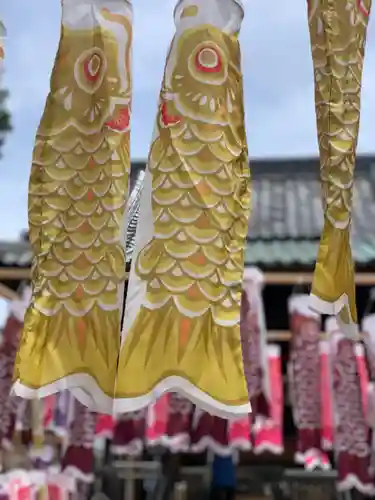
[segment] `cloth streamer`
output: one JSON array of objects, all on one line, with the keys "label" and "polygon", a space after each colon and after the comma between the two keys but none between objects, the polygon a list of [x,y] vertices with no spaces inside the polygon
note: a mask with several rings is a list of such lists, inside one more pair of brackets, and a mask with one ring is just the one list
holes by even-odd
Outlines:
[{"label": "cloth streamer", "polygon": [[122,414],[117,417],[113,429],[113,434],[111,446],[111,452],[113,456],[126,456],[139,457],[142,453],[144,448],[148,411],[146,408],[141,410]]},{"label": "cloth streamer", "polygon": [[249,168],[244,123],[243,94],[238,36],[244,12],[240,2],[232,0],[179,0],[174,13],[176,31],[168,53],[160,96],[155,129],[148,160],[127,296],[116,392],[116,408],[123,412],[139,409],[154,401],[165,391],[174,391],[186,396],[203,409],[223,418],[247,415],[250,410],[243,369],[240,336],[240,310],[245,242],[247,233],[250,203]]},{"label": "cloth streamer", "polygon": [[14,316],[11,311],[6,322],[3,332],[3,336],[2,343],[0,347],[0,411],[1,417],[0,421],[1,443],[7,448],[11,447],[12,443],[18,399],[9,396],[12,383],[12,378],[15,358],[18,346],[18,341],[20,337],[23,321]]},{"label": "cloth streamer", "polygon": [[124,250],[126,233],[125,210],[128,194],[128,177],[130,169],[129,138],[131,91],[132,6],[128,0],[62,0],[62,28],[59,46],[51,78],[51,85],[44,112],[37,132],[29,185],[29,237],[33,252],[33,297],[27,313],[16,365],[14,390],[17,395],[26,398],[44,397],[69,388],[83,404],[94,410],[112,413],[120,340],[122,302],[125,278]]},{"label": "cloth streamer", "polygon": [[294,419],[297,430],[297,448],[295,456],[295,460],[309,470],[317,468],[330,468],[328,457],[322,448],[323,443],[322,436],[322,415],[323,407],[321,399],[322,392],[321,385],[324,379],[321,378],[322,372],[320,350],[321,316],[309,308],[309,296],[304,294],[294,294],[289,300],[290,327],[292,334],[290,349],[290,359],[288,367],[290,393]]},{"label": "cloth streamer", "polygon": [[328,451],[332,451],[334,444],[334,438],[333,399],[331,377],[330,343],[325,339],[319,341],[320,363],[321,374],[320,378],[321,426],[321,445],[323,450]]},{"label": "cloth streamer", "polygon": [[[350,339],[341,331],[335,318],[331,317],[326,320],[326,331],[329,339],[330,349],[330,370],[333,399],[334,419],[334,448],[338,477],[338,491],[347,491],[355,489],[366,495],[371,495],[375,494],[374,482],[370,472],[370,461],[371,455],[369,443],[369,431],[365,416],[366,405],[363,400],[363,394],[361,390],[360,372],[356,354],[357,344]],[[363,359],[363,353],[357,352]]]},{"label": "cloth streamer", "polygon": [[68,390],[66,390],[56,394],[54,401],[54,405],[52,411],[52,420],[48,428],[52,432],[64,442],[66,443],[67,439],[68,439],[70,426],[73,418],[74,412],[74,401],[71,394]]},{"label": "cloth streamer", "polygon": [[362,330],[365,334],[364,339],[366,350],[366,355],[369,377],[369,383],[367,387],[367,421],[370,428],[371,440],[371,463],[370,472],[375,478],[375,314],[370,314],[363,319]]},{"label": "cloth streamer", "polygon": [[[10,392],[12,385],[13,370],[22,329],[25,312],[28,306],[31,294],[31,287],[24,287],[19,299],[9,303],[8,312],[8,317],[3,332],[2,342],[0,348],[0,413],[1,417],[0,422],[0,437],[2,446],[7,449],[11,448],[14,435],[16,421],[17,409],[20,404],[20,400],[14,396],[10,397]],[[31,421],[30,426],[27,431],[29,435],[26,441],[31,439]],[[28,406],[25,401],[24,405]]]},{"label": "cloth streamer", "polygon": [[89,483],[93,482],[95,478],[93,470],[94,468],[94,458],[93,447],[95,435],[96,423],[97,415],[75,399],[73,402],[73,412],[69,435],[68,446],[62,460],[62,469],[66,475],[73,476],[78,482]]},{"label": "cloth streamer", "polygon": [[112,416],[104,414],[98,414],[97,419],[95,434],[98,438],[112,439],[114,431],[115,424],[115,420]]},{"label": "cloth streamer", "polygon": [[283,384],[281,360],[281,350],[279,345],[267,345],[268,370],[269,382],[270,391],[269,389],[270,410],[267,418],[261,416],[255,420],[252,432],[253,442],[253,450],[256,455],[264,452],[269,452],[275,454],[282,454],[284,450],[283,419],[284,403]]},{"label": "cloth streamer", "polygon": [[258,418],[264,418],[269,416],[270,383],[268,375],[267,345],[266,347],[267,337],[264,309],[262,294],[262,290],[264,279],[263,275],[259,269],[255,268],[248,268],[245,270],[241,305],[241,322],[240,327],[243,359],[245,375],[247,383],[248,394],[252,410],[252,419],[255,424]]},{"label": "cloth streamer", "polygon": [[322,185],[324,217],[324,225],[312,285],[311,306],[321,314],[336,315],[342,333],[357,338],[357,316],[355,292],[354,267],[350,243],[351,214],[354,171],[360,119],[362,74],[368,21],[371,7],[371,0],[308,0],[308,17],[314,70],[316,114],[320,155],[320,174]]}]

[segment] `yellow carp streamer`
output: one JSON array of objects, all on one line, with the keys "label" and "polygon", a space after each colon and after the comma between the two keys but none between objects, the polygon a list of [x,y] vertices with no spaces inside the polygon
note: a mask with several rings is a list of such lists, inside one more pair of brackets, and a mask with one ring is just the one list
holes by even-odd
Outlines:
[{"label": "yellow carp streamer", "polygon": [[354,267],[350,243],[351,212],[354,172],[360,117],[360,102],[362,75],[366,34],[372,0],[310,0],[308,4],[310,33],[315,80],[315,98],[321,168],[320,169],[323,193],[324,211],[324,228],[321,238],[312,287],[311,306],[320,313],[331,315],[337,315],[340,326],[344,333],[351,336],[357,336],[357,313],[356,309]]},{"label": "yellow carp streamer", "polygon": [[29,221],[30,239],[35,256],[32,270],[33,292],[30,306],[26,314],[23,334],[16,363],[14,392],[25,398],[41,397],[68,388],[86,405],[103,412],[112,410],[119,347],[123,287],[125,276],[123,231],[130,165],[129,142],[129,129],[131,102],[131,72],[132,6],[129,0],[62,0],[62,33],[51,80],[51,88],[37,134],[29,186]]},{"label": "yellow carp streamer", "polygon": [[175,12],[176,33],[170,47],[161,91],[154,138],[150,150],[128,292],[116,392],[116,412],[133,411],[147,405],[166,390],[180,392],[214,414],[225,416],[248,414],[250,409],[243,368],[240,335],[240,307],[244,262],[244,248],[247,234],[250,203],[250,178],[244,121],[243,88],[238,37],[243,15],[241,3],[234,0],[183,0],[178,2]]}]

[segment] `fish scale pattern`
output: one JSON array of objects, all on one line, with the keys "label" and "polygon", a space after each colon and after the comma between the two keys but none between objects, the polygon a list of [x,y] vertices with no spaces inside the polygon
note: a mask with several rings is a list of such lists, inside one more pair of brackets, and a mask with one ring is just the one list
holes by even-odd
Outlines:
[{"label": "fish scale pattern", "polygon": [[95,10],[89,2],[72,2],[65,0],[62,4],[62,35],[51,79],[51,88],[36,138],[29,187],[29,234],[35,257],[33,264],[33,296],[28,310],[16,367],[16,388],[21,395],[43,394],[77,386],[86,394],[84,402],[94,408],[111,411],[119,349],[121,309],[119,302],[125,279],[125,243],[122,236],[130,167],[129,136],[131,101],[131,77],[130,70],[132,30],[131,2],[108,2],[95,0]]}]

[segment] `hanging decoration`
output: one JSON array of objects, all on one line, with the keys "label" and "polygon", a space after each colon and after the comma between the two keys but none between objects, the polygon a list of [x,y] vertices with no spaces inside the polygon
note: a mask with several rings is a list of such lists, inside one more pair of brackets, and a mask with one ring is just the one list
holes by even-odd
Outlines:
[{"label": "hanging decoration", "polygon": [[52,413],[50,425],[47,428],[64,443],[66,443],[68,438],[70,426],[74,415],[74,402],[71,393],[67,390],[57,393],[54,397],[54,404],[52,409]]},{"label": "hanging decoration", "polygon": [[191,443],[191,437],[194,415],[197,410],[194,404],[185,397],[177,393],[173,392],[164,396],[157,404],[153,405],[151,410],[152,414],[152,420],[150,419],[150,424],[154,421],[159,424],[158,432],[154,431],[154,439],[147,442],[155,446],[162,446],[174,453],[178,453],[189,452]]},{"label": "hanging decoration", "polygon": [[331,381],[331,369],[330,348],[330,344],[328,340],[324,338],[322,338],[319,343],[320,357],[320,399],[321,407],[320,405],[321,427],[321,442],[322,450],[327,451],[332,451],[334,444],[334,422],[333,399],[333,389]]},{"label": "hanging decoration", "polygon": [[226,457],[234,455],[238,451],[250,451],[252,446],[251,439],[251,425],[248,417],[229,421],[225,419],[212,415],[197,408],[194,417],[192,433],[192,441],[191,448],[192,452],[197,453],[211,452],[217,456]]},{"label": "hanging decoration", "polygon": [[73,413],[70,426],[69,433],[68,445],[63,457],[61,466],[62,470],[66,475],[70,475],[77,479],[77,482],[90,483],[94,481],[94,458],[93,447],[95,435],[96,423],[97,415],[91,411],[77,400],[73,400]]},{"label": "hanging decoration", "polygon": [[51,432],[53,427],[53,418],[54,410],[56,402],[56,396],[58,395],[52,395],[47,397],[46,397],[43,402],[44,402],[43,409],[43,428]]},{"label": "hanging decoration", "polygon": [[339,327],[335,318],[331,317],[326,322],[326,331],[329,339],[331,370],[331,380],[333,396],[334,418],[334,449],[336,465],[338,472],[338,480],[337,487],[339,491],[347,491],[355,489],[366,495],[375,495],[374,481],[370,473],[370,459],[369,432],[365,417],[365,406],[361,389],[360,373],[359,371],[360,365],[357,360],[358,352],[356,357],[357,344],[346,337]]},{"label": "hanging decoration", "polygon": [[16,397],[10,397],[14,365],[24,319],[25,312],[29,303],[31,292],[30,287],[24,287],[19,300],[13,301],[9,304],[7,320],[4,329],[0,349],[0,413],[1,417],[0,422],[0,437],[2,446],[8,449],[12,448],[12,442],[14,430],[18,401]]},{"label": "hanging decoration", "polygon": [[357,336],[357,316],[355,296],[354,266],[350,243],[351,214],[354,171],[360,118],[362,73],[368,21],[371,7],[371,0],[308,0],[308,15],[314,68],[316,113],[320,154],[320,173],[323,193],[324,225],[320,243],[312,286],[311,306],[322,314],[336,315],[343,333],[352,336]]},{"label": "hanging decoration", "polygon": [[[148,407],[148,411],[146,431],[146,445],[148,446],[155,447],[164,446],[169,443],[168,428],[168,422],[170,413],[169,404],[170,393],[167,393],[162,396],[154,403]],[[178,441],[184,441],[184,436],[181,440],[178,436]]]},{"label": "hanging decoration", "polygon": [[362,330],[364,333],[364,341],[366,348],[366,355],[369,377],[369,382],[367,388],[367,413],[366,418],[370,429],[371,457],[370,472],[375,478],[375,314],[373,313],[365,316],[362,323]]},{"label": "hanging decoration", "polygon": [[37,499],[50,500],[69,500],[75,497],[77,490],[73,479],[56,472],[48,471],[36,471],[16,470],[0,476],[0,496],[1,500],[33,500]]},{"label": "hanging decoration", "polygon": [[283,419],[284,407],[283,378],[282,374],[281,351],[280,346],[269,344],[266,350],[268,360],[269,394],[269,398],[270,404],[268,417],[260,416],[255,419],[254,425],[252,430],[253,450],[255,454],[260,454],[265,452],[269,452],[273,454],[282,454],[284,450]]},{"label": "hanging decoration", "polygon": [[324,468],[330,468],[328,457],[322,448],[322,436],[321,367],[320,344],[321,322],[320,315],[309,308],[309,296],[304,294],[294,294],[289,300],[290,327],[292,334],[290,350],[290,359],[288,368],[289,378],[289,386],[294,419],[297,430],[297,448],[295,459],[307,469]]},{"label": "hanging decoration", "polygon": [[98,414],[97,419],[95,433],[96,436],[101,439],[112,440],[113,436],[115,424],[115,420],[112,415],[102,414]]},{"label": "hanging decoration", "polygon": [[148,405],[166,391],[175,391],[186,396],[202,408],[222,417],[248,415],[250,409],[243,370],[240,335],[240,309],[245,241],[247,236],[250,201],[249,171],[244,122],[243,90],[238,36],[244,12],[240,2],[235,0],[179,0],[174,12],[176,31],[168,53],[158,109],[154,138],[151,145],[141,202],[140,215],[127,297],[116,391],[116,412],[134,411]]},{"label": "hanging decoration", "polygon": [[116,420],[113,427],[113,433],[111,445],[111,452],[114,457],[123,456],[136,457],[140,457],[144,449],[145,438],[147,423],[148,412],[147,407],[138,411],[125,413],[117,416]]},{"label": "hanging decoration", "polygon": [[84,404],[92,409],[112,413],[120,340],[120,328],[125,271],[124,259],[125,207],[127,201],[130,164],[129,139],[131,92],[132,7],[130,0],[95,0],[95,9],[90,1],[62,0],[62,28],[59,46],[51,79],[51,88],[37,133],[29,185],[29,235],[34,257],[32,270],[33,292],[31,303],[27,313],[16,365],[14,392],[24,398],[44,397],[68,388]]},{"label": "hanging decoration", "polygon": [[267,354],[267,336],[262,291],[264,277],[260,270],[256,268],[246,268],[244,275],[243,290],[241,304],[241,321],[240,325],[244,370],[247,384],[247,388],[252,411],[252,417],[254,424],[259,419],[265,418],[269,416],[269,408],[270,390]]},{"label": "hanging decoration", "polygon": [[363,413],[366,417],[368,414],[368,390],[370,381],[366,358],[364,345],[358,341],[355,345],[355,354],[357,363],[357,367],[360,384]]}]

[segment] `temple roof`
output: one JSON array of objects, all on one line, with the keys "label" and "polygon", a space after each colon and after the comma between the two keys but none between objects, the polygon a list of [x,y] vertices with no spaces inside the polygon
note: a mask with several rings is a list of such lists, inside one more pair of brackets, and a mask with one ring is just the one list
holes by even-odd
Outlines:
[{"label": "temple roof", "polygon": [[[311,268],[315,261],[323,218],[319,178],[319,163],[317,157],[303,159],[286,159],[252,160],[251,165],[253,193],[253,209],[249,224],[248,240],[245,257],[246,264],[261,266],[264,270],[301,269]],[[358,267],[367,268],[375,265],[375,156],[358,157],[355,175],[352,240],[354,257]],[[131,259],[132,251],[134,247],[136,227],[139,215],[140,200],[144,178],[145,162],[134,162],[132,166],[128,211],[127,262]],[[29,245],[24,237],[22,241],[14,242],[0,241],[0,265],[26,267],[31,263],[31,253]]]},{"label": "temple roof", "polygon": [[[253,208],[249,224],[248,240],[245,256],[246,265],[258,265],[265,270],[296,269],[312,268],[316,259],[319,239],[323,223],[323,216],[319,175],[319,158],[304,158],[302,159],[285,159],[253,160],[250,164],[252,175]],[[359,267],[368,267],[375,264],[375,157],[363,156],[358,158],[355,175],[352,239],[354,257]],[[145,167],[144,163],[135,163],[132,176],[137,179]],[[129,231],[129,245],[132,246],[136,224],[134,219]],[[140,210],[134,210],[134,214],[138,214]]]},{"label": "temple roof", "polygon": [[[247,263],[258,264],[267,269],[284,267],[291,268],[312,267],[316,259],[319,240],[323,222],[323,215],[321,197],[321,187],[319,179],[319,162],[317,158],[306,159],[265,161],[253,162],[252,166],[253,180],[253,209],[249,224],[248,242],[245,259]],[[375,157],[359,157],[356,165],[353,206],[352,247],[354,257],[358,267],[368,267],[375,264]]]}]

